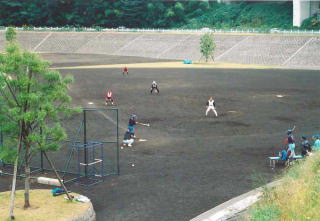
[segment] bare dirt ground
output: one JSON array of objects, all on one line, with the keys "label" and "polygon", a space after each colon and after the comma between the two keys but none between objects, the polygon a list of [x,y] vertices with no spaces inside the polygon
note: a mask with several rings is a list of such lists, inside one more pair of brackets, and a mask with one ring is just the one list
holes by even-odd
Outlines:
[{"label": "bare dirt ground", "polygon": [[[138,121],[150,123],[151,127],[137,126],[137,136],[149,140],[145,142],[136,142],[132,148],[126,148],[120,152],[121,176],[110,176],[104,182],[90,188],[82,187],[74,184],[68,185],[71,190],[88,196],[92,201],[99,221],[179,221],[188,220],[225,201],[273,179],[280,171],[269,169],[267,157],[278,153],[282,146],[286,130],[296,124],[296,135],[309,135],[319,132],[318,118],[320,105],[319,97],[320,93],[319,87],[320,79],[319,71],[226,69],[129,69],[129,76],[122,76],[120,69],[95,69],[61,70],[63,74],[71,73],[75,79],[70,91],[74,104],[88,107],[91,101],[95,107],[104,107],[104,92],[106,88],[112,88],[120,113],[120,123],[121,139],[130,114],[138,114]],[[98,61],[90,58],[94,64],[116,63],[149,62],[140,58],[132,58],[128,59],[106,56]],[[216,101],[219,118],[214,118],[212,111],[209,117],[205,117],[205,105],[209,96],[213,96]],[[160,88],[160,95],[150,95],[149,88],[153,80],[158,81]],[[0,191],[9,190],[10,178],[0,177]],[[86,59],[72,55],[72,63],[87,65]],[[64,66],[68,66],[69,55],[62,58]],[[279,98],[278,93],[285,97]],[[50,55],[53,60],[54,55]]]}]

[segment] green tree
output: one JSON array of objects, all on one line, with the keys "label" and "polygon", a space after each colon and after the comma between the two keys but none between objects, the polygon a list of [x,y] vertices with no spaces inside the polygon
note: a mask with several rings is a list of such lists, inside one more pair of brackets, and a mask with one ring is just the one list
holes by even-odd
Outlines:
[{"label": "green tree", "polygon": [[214,62],[214,52],[216,47],[213,35],[209,33],[205,33],[201,38],[200,43],[200,51],[203,57],[205,58],[206,62],[207,62],[210,57],[211,57]]},{"label": "green tree", "polygon": [[16,33],[13,27],[9,27],[6,32],[5,35],[6,39],[8,42],[12,42],[16,40]]},{"label": "green tree", "polygon": [[[88,26],[115,27],[124,26],[128,27],[167,28],[200,28],[204,27],[225,28],[292,28],[292,2],[274,3],[275,2],[249,3],[245,2],[230,4],[224,4],[206,0],[202,1],[165,1],[143,0],[39,0],[0,0],[0,26],[7,26],[11,25],[20,26],[64,26],[68,25],[77,27],[82,26]],[[305,27],[315,29],[319,26],[309,25]]]},{"label": "green tree", "polygon": [[[72,99],[67,93],[70,84],[74,79],[70,76],[62,77],[59,72],[49,69],[49,63],[43,60],[36,54],[26,51],[21,51],[19,46],[13,41],[6,44],[6,53],[0,54],[0,101],[1,105],[0,114],[0,125],[2,125],[2,131],[7,136],[3,146],[0,150],[0,158],[9,161],[14,161],[16,166],[19,156],[23,152],[23,159],[25,170],[25,181],[24,208],[30,207],[30,162],[34,153],[41,151],[57,151],[60,147],[59,143],[66,138],[66,134],[60,123],[60,117],[69,116],[77,109],[68,107]],[[13,212],[10,211],[10,218],[14,219]]]},{"label": "green tree", "polygon": [[121,4],[122,3],[120,7],[121,13],[121,20],[123,21],[122,25],[129,27],[138,28],[142,26],[143,20],[143,15],[146,10],[146,6],[147,6],[144,0],[121,0]]}]

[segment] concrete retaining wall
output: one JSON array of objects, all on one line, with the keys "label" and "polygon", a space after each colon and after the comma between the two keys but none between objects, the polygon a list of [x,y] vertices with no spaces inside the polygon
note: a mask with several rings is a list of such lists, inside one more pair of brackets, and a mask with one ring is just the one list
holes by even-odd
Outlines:
[{"label": "concrete retaining wall", "polygon": [[[59,53],[103,54],[125,56],[136,56],[143,57],[180,60],[185,59],[199,60],[201,57],[199,45],[201,35],[197,34],[176,34],[152,33],[83,32],[19,32],[18,39],[23,48],[34,50],[36,52]],[[317,55],[320,50],[320,38],[315,36],[247,35],[215,35],[216,46],[215,57],[218,62],[226,62],[248,64],[277,65],[283,66],[307,68],[320,68],[320,56]],[[0,50],[4,49],[5,42],[4,37],[4,31],[0,31]]]},{"label": "concrete retaining wall", "polygon": [[248,208],[259,200],[260,196],[262,196],[262,192],[263,188],[271,188],[275,186],[280,184],[281,180],[279,180],[270,183],[262,187],[257,188],[227,201],[209,210],[190,220],[191,221],[238,221],[243,220],[243,216]]},{"label": "concrete retaining wall", "polygon": [[96,221],[96,215],[91,202],[90,203],[89,201],[90,205],[86,211],[82,214],[81,214],[77,217],[69,221]]}]

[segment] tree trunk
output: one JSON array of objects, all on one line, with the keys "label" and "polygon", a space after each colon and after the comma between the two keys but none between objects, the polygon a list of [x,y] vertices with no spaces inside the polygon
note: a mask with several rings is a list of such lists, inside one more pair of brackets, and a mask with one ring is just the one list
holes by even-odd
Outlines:
[{"label": "tree trunk", "polygon": [[214,55],[211,56],[211,57],[214,63],[215,59],[214,61]]},{"label": "tree trunk", "polygon": [[14,202],[15,198],[16,182],[17,174],[18,162],[19,156],[17,156],[14,164],[14,172],[12,182],[11,196],[10,197],[9,218],[10,220],[14,220],[15,219],[14,214]]},{"label": "tree trunk", "polygon": [[71,202],[72,198],[68,192],[68,191],[62,180],[59,175],[52,162],[48,157],[45,151],[43,151],[43,153],[49,163],[57,178],[60,184],[63,188],[68,198],[68,200],[70,200]]},{"label": "tree trunk", "polygon": [[25,150],[26,148],[25,157],[25,185],[24,202],[24,208],[26,208],[30,207],[30,166],[29,157],[30,147],[27,147],[26,145]]},{"label": "tree trunk", "polygon": [[14,163],[14,172],[12,182],[12,186],[10,200],[9,214],[9,218],[10,220],[14,220],[15,219],[14,214],[14,202],[15,198],[16,184],[17,172],[18,168],[19,156],[21,151],[22,141],[22,128],[20,125],[20,132],[19,141],[17,149],[17,156]]}]

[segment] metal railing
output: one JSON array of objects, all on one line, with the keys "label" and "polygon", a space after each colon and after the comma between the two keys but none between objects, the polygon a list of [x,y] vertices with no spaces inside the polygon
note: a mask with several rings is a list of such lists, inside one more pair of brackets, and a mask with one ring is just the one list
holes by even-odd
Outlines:
[{"label": "metal railing", "polygon": [[[293,29],[241,29],[237,28],[233,29],[211,29],[207,28],[197,29],[171,29],[149,28],[127,28],[123,27],[115,28],[104,28],[98,27],[94,28],[82,27],[16,27],[16,30],[23,31],[41,31],[64,32],[143,32],[149,32],[153,33],[159,32],[166,33],[170,32],[189,33],[233,33],[238,34],[245,33],[268,34],[303,34],[320,35],[320,30]],[[8,28],[0,25],[0,30],[5,30]]]}]

